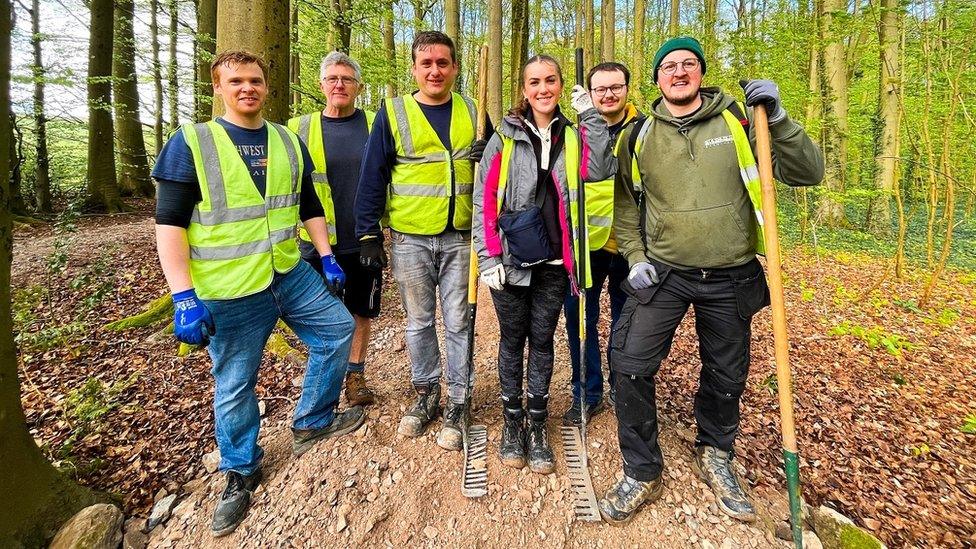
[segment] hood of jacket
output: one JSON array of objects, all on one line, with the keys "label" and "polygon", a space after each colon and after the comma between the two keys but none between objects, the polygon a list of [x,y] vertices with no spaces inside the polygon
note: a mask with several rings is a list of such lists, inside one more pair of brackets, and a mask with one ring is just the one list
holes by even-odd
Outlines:
[{"label": "hood of jacket", "polygon": [[693,114],[684,118],[679,118],[672,115],[664,103],[663,97],[659,97],[652,103],[651,115],[657,119],[677,127],[689,126],[719,115],[735,101],[731,95],[726,94],[718,87],[704,87],[699,90],[703,105]]}]

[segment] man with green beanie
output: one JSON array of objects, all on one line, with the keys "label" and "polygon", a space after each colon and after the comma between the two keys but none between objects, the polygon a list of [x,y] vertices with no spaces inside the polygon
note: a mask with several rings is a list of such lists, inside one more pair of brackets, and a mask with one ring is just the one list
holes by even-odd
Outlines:
[{"label": "man with green beanie", "polygon": [[[694,407],[697,429],[693,463],[695,471],[714,492],[719,510],[742,521],[756,520],[755,510],[732,466],[733,445],[739,426],[739,403],[748,376],[752,316],[769,303],[769,291],[757,253],[763,253],[761,198],[751,111],[717,87],[701,87],[706,65],[700,42],[688,36],[665,41],[654,57],[653,76],[663,96],[653,102],[647,121],[632,125],[620,136],[613,225],[620,251],[631,268],[627,279],[620,285],[629,296],[609,341],[615,381],[619,441],[624,464],[622,477],[599,502],[601,513],[610,524],[627,523],[641,506],[662,496],[664,459],[658,442],[654,377],[669,352],[676,328],[693,305],[702,366]],[[764,105],[768,115],[775,178],[791,186],[818,185],[824,174],[824,161],[820,150],[782,108],[777,85],[768,79],[743,82],[746,106]]]}]

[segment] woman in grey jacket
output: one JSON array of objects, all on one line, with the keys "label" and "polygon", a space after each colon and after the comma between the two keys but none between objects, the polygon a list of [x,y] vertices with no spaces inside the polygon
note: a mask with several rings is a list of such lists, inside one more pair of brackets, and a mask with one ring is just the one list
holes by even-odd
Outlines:
[{"label": "woman in grey jacket", "polygon": [[[586,226],[577,219],[576,191],[581,181],[599,181],[613,177],[616,169],[606,123],[593,107],[587,92],[579,85],[572,90],[572,105],[579,114],[580,132],[560,111],[558,103],[563,86],[560,64],[550,56],[537,55],[528,60],[522,71],[523,100],[509,112],[486,146],[480,173],[473,192],[472,235],[483,283],[489,285],[500,326],[498,365],[505,423],[499,454],[503,464],[520,469],[527,461],[532,471],[545,474],[554,470],[554,456],[546,434],[547,404],[554,357],[553,336],[568,286],[578,294],[576,257],[579,227]],[[528,427],[523,400],[523,375],[527,376]],[[522,366],[526,340],[529,346],[528,367]]]}]

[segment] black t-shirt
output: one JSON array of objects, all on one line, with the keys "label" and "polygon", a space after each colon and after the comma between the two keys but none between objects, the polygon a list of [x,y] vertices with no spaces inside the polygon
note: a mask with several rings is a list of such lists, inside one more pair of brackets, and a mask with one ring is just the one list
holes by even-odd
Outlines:
[{"label": "black t-shirt", "polygon": [[368,135],[366,114],[357,108],[351,116],[333,118],[322,115],[322,136],[326,159],[326,166],[336,217],[336,232],[337,244],[334,248],[336,253],[358,253],[360,246],[355,234],[355,221],[354,210],[364,151]]}]

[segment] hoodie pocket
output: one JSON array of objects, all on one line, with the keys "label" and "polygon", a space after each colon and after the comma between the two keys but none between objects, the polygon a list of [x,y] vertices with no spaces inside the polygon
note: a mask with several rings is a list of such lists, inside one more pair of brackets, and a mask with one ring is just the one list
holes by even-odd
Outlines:
[{"label": "hoodie pocket", "polygon": [[714,266],[734,263],[743,253],[742,248],[749,248],[749,235],[747,227],[732,202],[717,206],[692,210],[677,210],[660,212],[650,239],[650,244],[658,255],[664,259],[694,259],[693,265]]}]

